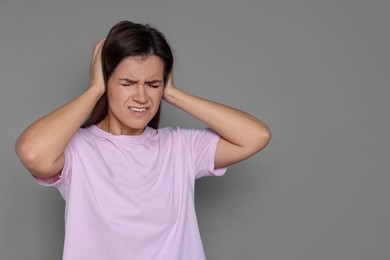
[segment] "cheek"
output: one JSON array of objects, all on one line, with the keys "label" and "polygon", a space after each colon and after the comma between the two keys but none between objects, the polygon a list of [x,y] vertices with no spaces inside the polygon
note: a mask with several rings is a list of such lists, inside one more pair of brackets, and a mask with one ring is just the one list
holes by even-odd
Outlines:
[{"label": "cheek", "polygon": [[109,86],[107,90],[107,97],[109,102],[118,103],[122,103],[127,100],[126,92],[122,90],[124,89],[119,87],[113,86]]},{"label": "cheek", "polygon": [[163,96],[164,88],[160,88],[159,90],[158,88],[158,92],[157,90],[155,94],[155,99],[161,101]]},{"label": "cheek", "polygon": [[157,106],[157,109],[160,105],[162,101],[162,97],[163,95],[159,93],[157,94],[153,97],[153,105],[154,103],[156,108]]}]

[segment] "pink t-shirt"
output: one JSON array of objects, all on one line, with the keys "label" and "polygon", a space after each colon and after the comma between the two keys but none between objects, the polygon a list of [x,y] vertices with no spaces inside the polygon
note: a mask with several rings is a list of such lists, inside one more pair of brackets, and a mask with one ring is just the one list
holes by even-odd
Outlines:
[{"label": "pink t-shirt", "polygon": [[214,157],[219,136],[210,129],[199,130],[175,128],[161,128],[157,130],[147,127],[140,136],[115,136],[94,126],[83,129],[79,129],[72,138],[65,151],[65,164],[60,176],[49,179],[36,179],[41,185],[54,185],[60,192],[66,202],[65,221],[65,236],[63,260],[104,260],[111,259],[116,260],[147,259],[173,260],[177,259],[200,260],[205,258],[197,222],[194,204],[194,189],[195,179],[205,176],[222,176],[227,169],[214,169]]}]

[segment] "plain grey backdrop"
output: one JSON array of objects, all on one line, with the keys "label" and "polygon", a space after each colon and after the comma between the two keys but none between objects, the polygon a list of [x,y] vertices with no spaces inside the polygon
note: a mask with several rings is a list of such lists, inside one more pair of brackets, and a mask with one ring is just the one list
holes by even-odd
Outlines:
[{"label": "plain grey backdrop", "polygon": [[[39,0],[34,1],[4,0],[0,2],[0,111],[1,115],[0,158],[0,260],[59,260],[62,253],[64,203],[56,189],[38,186],[14,155],[14,142],[22,130],[35,120],[80,94],[87,87],[89,66],[93,46],[119,20],[130,20],[155,26],[165,34],[175,52],[175,80],[177,87],[194,94],[244,110],[266,122],[273,133],[273,139],[266,149],[246,161],[230,167],[226,175],[220,178],[206,178],[198,181],[196,192],[198,218],[206,254],[212,260],[264,259],[269,260],[390,259],[390,51],[390,1],[332,0],[253,0],[229,1],[149,0],[137,1],[113,0],[61,1]],[[204,128],[202,124],[175,108],[164,103],[162,125]]]}]

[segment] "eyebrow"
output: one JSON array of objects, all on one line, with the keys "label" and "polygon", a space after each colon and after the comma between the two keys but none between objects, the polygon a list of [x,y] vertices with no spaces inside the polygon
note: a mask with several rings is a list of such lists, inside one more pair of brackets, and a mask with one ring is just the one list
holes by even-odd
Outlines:
[{"label": "eyebrow", "polygon": [[[162,81],[160,80],[156,80],[158,79],[154,80],[145,81],[145,84],[151,84],[162,83]],[[129,83],[136,83],[139,81],[135,81],[128,78],[122,78],[118,80],[123,81],[125,81]]]}]

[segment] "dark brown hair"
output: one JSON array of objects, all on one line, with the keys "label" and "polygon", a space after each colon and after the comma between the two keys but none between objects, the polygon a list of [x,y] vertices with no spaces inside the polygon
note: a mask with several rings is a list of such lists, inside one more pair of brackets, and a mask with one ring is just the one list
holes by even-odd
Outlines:
[{"label": "dark brown hair", "polygon": [[[123,59],[130,56],[143,56],[156,55],[162,59],[164,66],[164,85],[173,66],[173,58],[172,51],[163,34],[156,29],[151,27],[148,25],[137,24],[129,21],[122,21],[114,25],[110,30],[102,48],[102,68],[106,89],[108,80],[116,68]],[[96,104],[91,113],[90,116],[81,127],[85,128],[91,125],[101,122],[108,114],[108,106],[107,93],[106,91]],[[148,124],[148,126],[157,129],[158,127],[160,117],[161,105],[156,114]]]}]

